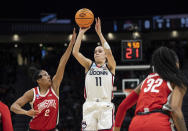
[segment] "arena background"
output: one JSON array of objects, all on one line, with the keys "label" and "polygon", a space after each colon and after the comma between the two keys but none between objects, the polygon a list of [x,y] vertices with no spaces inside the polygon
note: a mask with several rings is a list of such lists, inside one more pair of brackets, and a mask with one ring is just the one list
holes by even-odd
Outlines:
[{"label": "arena background", "polygon": [[[180,59],[181,68],[188,77],[188,12],[184,1],[151,1],[147,2],[141,1],[104,1],[102,4],[101,1],[14,1],[7,1],[0,4],[0,75],[0,97],[3,102],[9,106],[26,91],[35,86],[28,74],[28,68],[32,65],[47,70],[52,77],[55,74],[59,60],[67,47],[73,27],[79,30],[74,21],[74,16],[77,10],[84,8],[88,8],[92,10],[96,17],[100,17],[102,21],[102,32],[109,43],[118,66],[114,83],[115,95],[113,101],[117,108],[119,104],[125,97],[121,87],[125,84],[125,89],[134,89],[137,85],[136,80],[142,81],[150,71],[149,65],[152,53],[156,49],[161,46],[166,46],[176,51]],[[67,64],[64,77],[60,90],[60,115],[58,129],[65,131],[77,131],[81,129],[82,111],[82,105],[84,101],[84,70],[72,55]],[[139,40],[142,45],[142,60],[123,61],[121,57],[126,55],[122,53],[122,40]],[[94,23],[89,31],[88,31],[81,47],[81,52],[86,56],[93,59],[93,52],[99,41],[94,29]],[[25,131],[27,130],[30,117],[15,114],[11,112],[13,125],[15,131]],[[123,125],[122,131],[126,131],[133,115],[135,107],[133,107],[128,112]],[[187,126],[188,124],[188,95],[186,94],[183,105],[183,111]],[[29,104],[23,108],[30,109]],[[121,81],[125,80],[129,81],[124,83]],[[138,69],[133,69],[133,65]]]}]

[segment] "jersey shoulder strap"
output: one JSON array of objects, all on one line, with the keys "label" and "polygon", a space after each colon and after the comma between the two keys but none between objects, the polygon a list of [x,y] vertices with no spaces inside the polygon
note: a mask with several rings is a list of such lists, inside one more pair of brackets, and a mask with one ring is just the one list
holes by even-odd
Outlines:
[{"label": "jersey shoulder strap", "polygon": [[88,71],[92,68],[90,67],[94,67],[92,66],[96,63],[92,61],[92,62],[87,72],[85,72],[85,75],[87,75]]}]

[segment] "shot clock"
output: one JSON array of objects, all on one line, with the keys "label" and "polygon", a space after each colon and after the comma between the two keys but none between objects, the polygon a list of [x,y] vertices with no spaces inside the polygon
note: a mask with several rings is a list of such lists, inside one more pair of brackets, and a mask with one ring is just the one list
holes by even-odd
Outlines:
[{"label": "shot clock", "polygon": [[122,40],[121,45],[121,51],[122,49],[121,53],[122,61],[141,61],[142,59],[142,41],[140,40]]}]

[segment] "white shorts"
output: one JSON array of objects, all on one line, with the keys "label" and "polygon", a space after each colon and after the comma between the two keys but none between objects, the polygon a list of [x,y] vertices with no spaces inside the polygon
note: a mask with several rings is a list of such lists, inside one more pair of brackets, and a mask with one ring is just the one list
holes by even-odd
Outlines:
[{"label": "white shorts", "polygon": [[91,131],[104,130],[108,130],[112,128],[114,120],[114,104],[110,102],[98,102],[88,101],[83,104],[83,114],[82,127],[82,131]]}]

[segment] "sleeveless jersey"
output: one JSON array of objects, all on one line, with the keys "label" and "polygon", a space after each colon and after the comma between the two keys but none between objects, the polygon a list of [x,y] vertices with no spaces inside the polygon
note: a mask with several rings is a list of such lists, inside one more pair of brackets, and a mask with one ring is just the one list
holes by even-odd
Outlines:
[{"label": "sleeveless jersey", "polygon": [[148,112],[157,109],[171,110],[169,103],[172,91],[173,90],[170,84],[171,83],[164,80],[156,73],[153,73],[149,75],[148,76],[143,82],[141,86],[141,89],[137,103],[135,114],[136,114],[139,112]]},{"label": "sleeveless jersey", "polygon": [[105,64],[102,66],[97,66],[96,63],[93,62],[90,68],[86,74],[85,79],[85,96],[86,100],[93,100],[100,99],[105,101],[109,101],[110,102],[112,98],[113,85],[114,79],[114,75],[111,73],[106,64]]},{"label": "sleeveless jersey", "polygon": [[59,98],[58,97],[55,93],[52,87],[48,89],[48,90],[45,95],[41,95],[39,89],[39,87],[34,87],[33,90],[34,94],[33,101],[30,103],[33,109],[36,110],[40,111],[40,113],[31,120],[29,125],[31,129],[44,131],[45,130],[49,130],[55,128],[58,123],[58,114],[59,116],[58,107],[58,102]]}]

